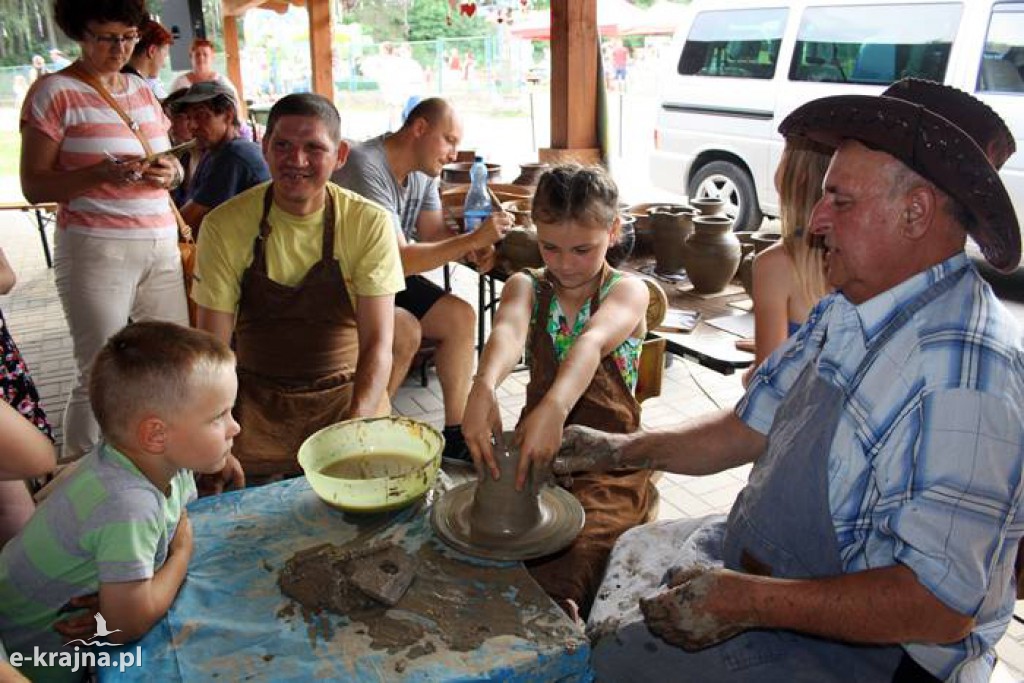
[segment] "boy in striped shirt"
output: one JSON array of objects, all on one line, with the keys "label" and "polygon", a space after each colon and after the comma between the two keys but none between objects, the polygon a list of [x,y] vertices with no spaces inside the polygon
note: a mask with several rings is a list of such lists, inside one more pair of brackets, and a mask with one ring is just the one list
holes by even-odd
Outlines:
[{"label": "boy in striped shirt", "polygon": [[[123,643],[138,639],[166,614],[184,579],[192,550],[192,535],[185,505],[197,496],[192,474],[221,472],[232,459],[230,446],[239,429],[231,414],[237,387],[234,356],[226,346],[207,333],[169,323],[149,322],[131,324],[112,337],[96,357],[91,374],[90,401],[105,438],[43,503],[23,531],[0,551],[0,635],[14,663],[17,652],[24,663],[23,672],[34,680],[78,680],[83,672],[52,665],[61,652],[74,653],[75,648],[55,629],[73,599],[98,593],[100,615],[92,642]],[[47,664],[33,668],[41,651]]]}]

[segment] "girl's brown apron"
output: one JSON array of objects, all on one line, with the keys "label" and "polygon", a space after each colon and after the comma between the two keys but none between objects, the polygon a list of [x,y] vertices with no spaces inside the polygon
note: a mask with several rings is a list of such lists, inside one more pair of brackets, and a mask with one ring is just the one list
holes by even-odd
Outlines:
[{"label": "girl's brown apron", "polygon": [[[586,514],[585,525],[578,538],[569,548],[554,555],[527,563],[528,570],[548,594],[557,600],[573,599],[585,620],[601,581],[612,546],[623,532],[645,521],[650,505],[648,487],[651,471],[630,469],[606,473],[585,473],[574,476],[569,491],[581,502]],[[568,416],[566,424],[578,424],[614,433],[636,432],[640,425],[640,406],[626,384],[610,354],[603,359],[590,384]],[[520,418],[520,423],[540,401],[553,384],[558,368],[554,345],[547,328],[554,289],[543,270],[532,270],[532,274],[539,286],[537,319],[531,327],[527,343],[531,361],[526,403]],[[595,315],[600,305],[599,294],[613,271],[606,266],[602,274],[601,283],[590,302],[591,316]]]},{"label": "girl's brown apron", "polygon": [[332,194],[327,190],[323,219],[322,255],[296,287],[285,286],[269,279],[265,251],[272,228],[268,220],[274,190],[271,184],[265,194],[259,236],[254,240],[253,261],[243,274],[235,337],[238,365],[239,389],[235,412],[242,429],[234,444],[233,454],[241,461],[247,476],[256,481],[278,476],[291,476],[301,473],[296,457],[299,446],[312,432],[340,420],[350,405],[358,351],[356,318],[338,262],[334,257],[335,215]]}]

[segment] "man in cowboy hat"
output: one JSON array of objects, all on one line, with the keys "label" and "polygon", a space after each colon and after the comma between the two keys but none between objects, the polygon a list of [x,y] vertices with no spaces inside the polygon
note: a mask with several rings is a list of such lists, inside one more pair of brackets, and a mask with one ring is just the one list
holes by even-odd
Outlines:
[{"label": "man in cowboy hat", "polygon": [[1014,607],[1014,558],[1024,527],[1024,361],[1020,331],[963,252],[969,234],[995,268],[1012,270],[1020,259],[1019,225],[996,169],[1015,150],[1011,134],[999,117],[981,102],[955,89],[921,81],[900,81],[880,96],[841,96],[812,101],[793,112],[779,127],[784,136],[805,136],[836,148],[810,228],[822,243],[829,282],[838,290],[816,306],[806,324],[762,365],[735,410],[709,415],[671,431],[619,436],[570,427],[553,467],[558,474],[628,465],[699,475],[753,462],[748,482],[727,518],[682,520],[639,527],[620,537],[589,620],[595,670],[600,680],[791,681],[987,681],[994,662],[993,647],[1006,629]]}]

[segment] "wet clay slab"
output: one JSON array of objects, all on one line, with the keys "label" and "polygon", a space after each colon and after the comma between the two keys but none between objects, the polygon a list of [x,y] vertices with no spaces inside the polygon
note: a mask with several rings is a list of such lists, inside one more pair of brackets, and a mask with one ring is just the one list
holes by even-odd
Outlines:
[{"label": "wet clay slab", "polygon": [[415,559],[392,544],[374,544],[345,548],[330,544],[324,544],[297,552],[285,564],[280,573],[279,582],[282,592],[309,610],[315,611],[326,609],[340,615],[347,615],[373,609],[381,605],[392,606],[404,595],[415,575]]}]

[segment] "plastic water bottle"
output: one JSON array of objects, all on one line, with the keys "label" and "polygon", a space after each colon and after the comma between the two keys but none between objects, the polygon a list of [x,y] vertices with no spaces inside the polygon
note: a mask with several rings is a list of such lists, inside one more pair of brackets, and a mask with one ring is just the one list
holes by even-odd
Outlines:
[{"label": "plastic water bottle", "polygon": [[471,185],[466,197],[464,207],[464,223],[466,232],[473,232],[484,221],[489,217],[492,211],[491,199],[487,189],[487,179],[488,171],[482,157],[476,156],[470,171]]}]

